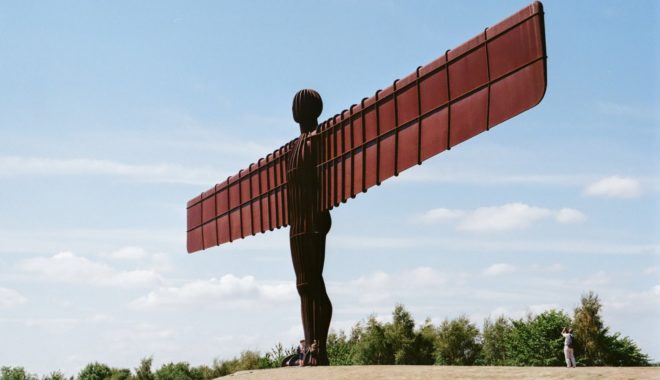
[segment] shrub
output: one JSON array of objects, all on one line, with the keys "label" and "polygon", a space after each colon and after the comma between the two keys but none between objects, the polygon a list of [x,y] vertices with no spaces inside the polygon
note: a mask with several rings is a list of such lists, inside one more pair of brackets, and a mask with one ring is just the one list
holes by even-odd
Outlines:
[{"label": "shrub", "polygon": [[506,341],[511,331],[512,327],[511,323],[503,316],[499,316],[493,323],[490,319],[486,319],[483,326],[482,355],[483,364],[488,365],[506,365],[508,356],[506,345]]},{"label": "shrub", "polygon": [[77,378],[79,380],[105,380],[111,377],[113,373],[110,367],[104,364],[95,362],[89,364],[80,371]]},{"label": "shrub", "polygon": [[481,345],[479,339],[480,334],[478,328],[465,316],[462,316],[452,321],[447,320],[443,321],[438,330],[438,336],[436,341],[437,359],[437,364],[450,365],[473,365],[481,351]]},{"label": "shrub", "polygon": [[0,370],[0,380],[39,380],[35,375],[27,373],[23,367],[2,367]]},{"label": "shrub", "polygon": [[355,354],[354,359],[356,364],[368,365],[385,364],[394,364],[395,357],[393,348],[386,338],[385,334],[385,330],[382,324],[375,319],[375,316],[370,316],[365,327],[358,325],[354,329],[356,337],[355,348]]},{"label": "shrub", "polygon": [[151,370],[153,358],[151,357],[142,359],[139,367],[135,368],[135,380],[156,380]]},{"label": "shrub", "polygon": [[[61,372],[59,371],[53,371],[55,372],[51,372],[50,374],[43,377],[42,380],[67,380],[66,376]],[[74,377],[70,378],[73,379],[73,378]]]},{"label": "shrub", "polygon": [[506,337],[506,349],[508,357],[507,361],[509,365],[526,366],[555,366],[564,365],[563,348],[563,339],[560,334],[562,328],[570,324],[570,319],[563,311],[549,310],[536,316],[528,315],[526,320],[512,320],[512,329]]},{"label": "shrub", "polygon": [[329,333],[327,343],[327,349],[330,365],[336,366],[343,365],[349,365],[353,364],[352,351],[353,344],[347,340],[347,338],[344,332],[340,330],[338,334],[333,331]]}]

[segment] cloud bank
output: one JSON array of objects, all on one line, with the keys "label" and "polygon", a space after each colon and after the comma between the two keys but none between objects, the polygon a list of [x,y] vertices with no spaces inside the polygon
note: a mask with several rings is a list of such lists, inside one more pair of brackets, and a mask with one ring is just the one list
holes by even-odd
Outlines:
[{"label": "cloud bank", "polygon": [[44,280],[59,282],[80,283],[98,286],[106,286],[126,288],[146,287],[154,286],[162,282],[161,276],[155,271],[150,269],[132,270],[123,271],[115,269],[104,263],[77,256],[70,252],[60,252],[51,257],[38,257],[24,260],[19,263],[19,268],[23,271]]},{"label": "cloud bank", "polygon": [[15,290],[3,287],[0,287],[0,309],[7,308],[11,308],[25,303],[29,300],[25,297]]},{"label": "cloud bank", "polygon": [[293,282],[267,283],[256,280],[254,276],[238,277],[232,274],[227,274],[218,279],[214,278],[207,280],[197,280],[189,282],[177,287],[162,287],[149,293],[145,296],[133,301],[131,305],[138,308],[149,308],[165,306],[204,305],[223,307],[254,307],[263,302],[281,302],[294,299],[297,294]]},{"label": "cloud bank", "polygon": [[642,192],[642,188],[640,184],[636,179],[616,176],[610,176],[592,183],[584,189],[583,194],[587,196],[613,198],[620,198],[629,199],[639,197]]},{"label": "cloud bank", "polygon": [[571,223],[579,223],[586,220],[586,216],[578,210],[567,208],[553,210],[532,206],[519,202],[506,204],[499,206],[483,207],[472,210],[463,210],[440,208],[432,209],[424,213],[420,218],[421,222],[429,224],[456,221],[458,230],[477,232],[500,232],[527,228],[535,222],[546,219],[553,219],[557,222],[564,224]]},{"label": "cloud bank", "polygon": [[106,175],[117,176],[149,182],[179,183],[184,184],[205,185],[212,184],[227,176],[226,172],[204,168],[191,168],[173,164],[129,164],[113,161],[81,158],[77,159],[59,159],[36,157],[20,157],[11,156],[7,157],[0,157],[0,177],[31,176],[91,176]]}]

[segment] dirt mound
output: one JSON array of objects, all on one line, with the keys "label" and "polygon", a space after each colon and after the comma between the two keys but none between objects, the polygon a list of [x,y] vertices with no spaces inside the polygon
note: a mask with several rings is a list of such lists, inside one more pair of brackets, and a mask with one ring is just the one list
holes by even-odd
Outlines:
[{"label": "dirt mound", "polygon": [[407,380],[420,379],[563,379],[660,379],[660,367],[637,367],[625,368],[603,367],[594,367],[570,369],[561,367],[480,367],[476,366],[468,367],[446,366],[334,366],[332,367],[308,367],[298,368],[294,367],[247,371],[243,371],[219,379],[252,380],[354,380],[377,379]]}]

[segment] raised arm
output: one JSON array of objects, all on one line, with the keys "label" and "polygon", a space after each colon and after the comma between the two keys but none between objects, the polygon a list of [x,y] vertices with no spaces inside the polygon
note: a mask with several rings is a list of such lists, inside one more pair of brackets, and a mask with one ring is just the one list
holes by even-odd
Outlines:
[{"label": "raised arm", "polygon": [[318,168],[322,183],[322,208],[330,209],[383,181],[496,125],[536,105],[544,96],[546,85],[546,55],[542,4],[536,2],[479,34],[456,48],[445,52],[442,56],[382,90],[321,124],[319,131],[323,142],[322,156]]},{"label": "raised arm", "polygon": [[288,153],[295,140],[293,140],[241,171],[187,202],[187,251],[191,253],[259,233],[286,226],[288,222],[287,203],[286,169]]}]

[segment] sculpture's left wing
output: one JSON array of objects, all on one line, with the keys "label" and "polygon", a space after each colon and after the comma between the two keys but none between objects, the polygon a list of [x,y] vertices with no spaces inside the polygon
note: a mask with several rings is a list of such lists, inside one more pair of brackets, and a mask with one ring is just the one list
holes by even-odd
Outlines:
[{"label": "sculpture's left wing", "polygon": [[532,107],[542,100],[546,88],[546,56],[544,32],[543,9],[540,2],[535,2],[426,65],[369,98],[321,124],[318,131],[322,149],[318,170],[322,185],[321,198],[321,209],[330,209],[389,178],[486,130]]}]

